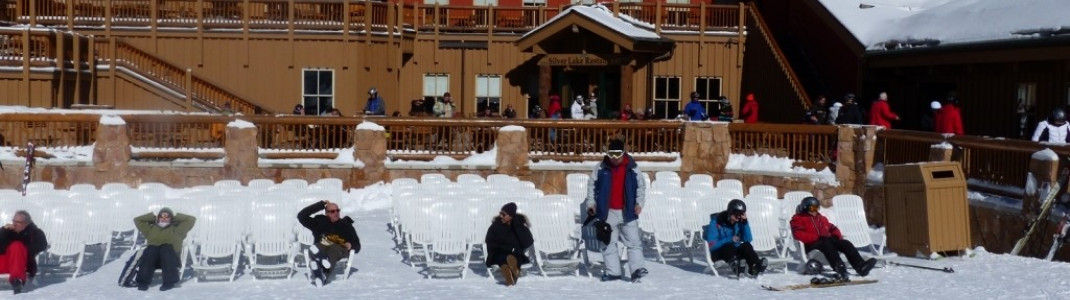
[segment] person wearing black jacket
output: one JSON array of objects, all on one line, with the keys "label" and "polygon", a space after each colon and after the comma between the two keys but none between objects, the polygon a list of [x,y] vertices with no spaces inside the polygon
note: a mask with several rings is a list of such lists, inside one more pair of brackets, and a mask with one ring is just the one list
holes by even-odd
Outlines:
[{"label": "person wearing black jacket", "polygon": [[27,279],[35,276],[37,271],[36,256],[47,248],[48,243],[44,232],[34,224],[28,212],[19,209],[14,215],[11,223],[4,225],[0,230],[0,274],[9,274],[9,281],[15,294],[21,293]]},{"label": "person wearing black jacket", "polygon": [[525,250],[533,245],[533,237],[528,227],[526,216],[517,213],[517,205],[511,202],[503,206],[498,217],[495,217],[486,235],[485,244],[488,250],[486,262],[487,266],[499,265],[506,286],[514,285],[519,276],[519,266],[531,262],[525,254]]},{"label": "person wearing black jacket", "polygon": [[850,93],[845,96],[845,101],[844,106],[840,108],[836,122],[837,124],[844,125],[850,124],[859,125],[865,124],[864,113],[856,102],[854,93]]},{"label": "person wearing black jacket", "polygon": [[[340,259],[348,257],[350,251],[359,253],[361,246],[359,238],[353,226],[354,221],[348,216],[340,217],[340,209],[338,205],[327,200],[311,204],[300,211],[297,217],[302,226],[311,230],[314,238],[314,245],[308,249],[311,253],[309,266],[313,271],[314,282],[316,277],[320,280],[317,284],[322,285],[327,283],[327,276],[331,273],[331,269]],[[313,216],[311,215],[324,210],[324,215]]]}]

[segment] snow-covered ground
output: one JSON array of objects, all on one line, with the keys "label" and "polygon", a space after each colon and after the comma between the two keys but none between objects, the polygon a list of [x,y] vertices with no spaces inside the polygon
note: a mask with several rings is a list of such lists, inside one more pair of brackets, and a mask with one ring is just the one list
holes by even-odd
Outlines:
[{"label": "snow-covered ground", "polygon": [[[867,279],[879,279],[877,284],[783,292],[763,291],[761,285],[784,285],[808,282],[809,276],[776,272],[754,279],[738,280],[704,273],[702,264],[681,260],[662,264],[651,260],[652,255],[647,255],[649,276],[637,284],[621,282],[602,283],[595,278],[567,276],[541,277],[534,273],[522,278],[516,287],[506,287],[489,279],[481,263],[473,263],[466,279],[425,279],[418,268],[410,268],[395,250],[392,235],[387,229],[389,200],[383,196],[365,197],[363,189],[351,192],[349,203],[360,203],[358,207],[343,207],[343,212],[355,218],[363,246],[357,262],[358,269],[348,281],[336,281],[322,289],[311,286],[300,273],[288,280],[254,280],[252,276],[242,275],[234,282],[197,283],[191,279],[183,282],[179,289],[159,293],[157,281],[148,292],[118,287],[116,283],[120,269],[130,254],[126,252],[101,266],[99,250],[87,257],[87,270],[75,280],[46,274],[36,289],[12,299],[130,299],[151,297],[155,299],[304,299],[326,297],[345,299],[464,299],[486,298],[547,299],[558,297],[578,299],[609,298],[613,299],[728,298],[765,299],[786,296],[793,298],[831,296],[837,299],[982,299],[1025,298],[1070,299],[1070,282],[1064,274],[1070,274],[1070,264],[988,253],[979,248],[972,258],[952,257],[934,261],[899,257],[895,261],[930,266],[955,268],[954,274],[891,266],[875,269]],[[0,298],[12,298],[8,291],[0,291]]]}]

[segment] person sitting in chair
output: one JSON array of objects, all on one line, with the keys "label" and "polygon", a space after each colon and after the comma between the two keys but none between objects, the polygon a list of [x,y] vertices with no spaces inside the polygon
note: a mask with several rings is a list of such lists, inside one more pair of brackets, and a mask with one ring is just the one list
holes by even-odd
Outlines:
[{"label": "person sitting in chair", "polygon": [[797,208],[796,214],[792,218],[790,222],[793,237],[804,244],[806,253],[815,250],[819,250],[827,260],[829,264],[839,276],[847,277],[847,269],[839,255],[843,253],[859,276],[866,277],[876,264],[875,257],[864,261],[855,246],[849,241],[844,239],[842,234],[838,228],[829,222],[827,218],[819,213],[820,202],[816,197],[806,197]]},{"label": "person sitting in chair", "polygon": [[706,240],[709,245],[711,258],[712,261],[723,260],[731,265],[733,271],[738,275],[744,271],[743,267],[738,261],[745,260],[747,264],[747,272],[752,276],[759,276],[767,267],[767,260],[758,256],[751,244],[752,234],[746,215],[746,205],[742,200],[734,199],[729,202],[725,211],[712,215],[706,234]]},{"label": "person sitting in chair", "polygon": [[[300,211],[297,217],[301,225],[312,231],[314,242],[306,255],[309,259],[309,268],[313,270],[310,279],[314,285],[321,286],[328,283],[328,276],[331,272],[332,266],[337,265],[338,261],[349,256],[350,250],[357,254],[361,248],[360,240],[353,226],[354,221],[349,217],[341,217],[338,204],[324,200],[311,204]],[[322,210],[325,215],[311,216]]]},{"label": "person sitting in chair", "polygon": [[159,291],[166,291],[172,289],[180,279],[178,270],[181,265],[180,255],[182,251],[183,241],[196,222],[196,218],[192,216],[183,214],[174,214],[170,208],[164,207],[155,215],[149,213],[136,217],[134,221],[136,228],[145,236],[147,245],[142,253],[136,281],[139,290],[146,291],[151,283],[155,269],[161,269],[163,273],[163,282]]}]

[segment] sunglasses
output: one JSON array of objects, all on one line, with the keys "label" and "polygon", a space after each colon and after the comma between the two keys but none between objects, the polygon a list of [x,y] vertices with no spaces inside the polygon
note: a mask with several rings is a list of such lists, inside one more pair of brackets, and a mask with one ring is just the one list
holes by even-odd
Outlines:
[{"label": "sunglasses", "polygon": [[333,209],[335,210],[326,210],[327,213],[337,213],[341,210],[337,209]]},{"label": "sunglasses", "polygon": [[624,155],[624,151],[622,150],[611,150],[607,152],[607,154],[608,156],[615,159],[618,158],[622,157]]}]

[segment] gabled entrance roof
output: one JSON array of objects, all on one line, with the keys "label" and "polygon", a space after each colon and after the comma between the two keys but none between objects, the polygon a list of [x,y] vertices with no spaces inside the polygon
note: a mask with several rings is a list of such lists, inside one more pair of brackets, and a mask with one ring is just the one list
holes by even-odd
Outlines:
[{"label": "gabled entrance roof", "polygon": [[573,30],[574,26],[592,32],[624,49],[633,52],[662,53],[670,51],[674,45],[674,41],[660,36],[652,31],[641,28],[622,18],[614,16],[612,11],[601,5],[589,6],[576,5],[565,10],[550,20],[521,37],[516,43],[521,50],[527,52],[545,53],[537,47],[547,39],[559,33]]}]

